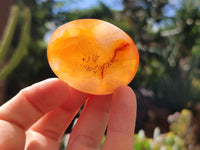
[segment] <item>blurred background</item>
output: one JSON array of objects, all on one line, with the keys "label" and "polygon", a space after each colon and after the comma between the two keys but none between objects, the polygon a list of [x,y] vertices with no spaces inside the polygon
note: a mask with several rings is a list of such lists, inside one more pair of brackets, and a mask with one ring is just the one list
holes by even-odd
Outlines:
[{"label": "blurred background", "polygon": [[[85,18],[95,18],[104,20],[114,24],[130,35],[137,45],[140,55],[140,61],[139,68],[135,77],[130,86],[136,91],[138,106],[136,129],[134,145],[135,150],[200,150],[200,48],[200,0],[96,0],[7,0],[5,1],[0,1],[0,106],[16,94],[21,89],[34,83],[50,77],[55,77],[48,64],[46,54],[46,48],[50,37],[53,31],[59,26],[65,23],[76,19]],[[64,143],[61,142],[61,150]]]}]

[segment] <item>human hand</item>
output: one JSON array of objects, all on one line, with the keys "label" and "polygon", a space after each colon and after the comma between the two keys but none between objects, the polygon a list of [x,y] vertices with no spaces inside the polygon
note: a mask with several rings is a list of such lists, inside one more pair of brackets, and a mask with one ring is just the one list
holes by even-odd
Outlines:
[{"label": "human hand", "polygon": [[67,148],[67,150],[98,150],[100,146],[102,138],[107,126],[107,133],[105,142],[101,150],[133,150],[133,142],[136,114],[136,100],[134,92],[128,86],[124,86],[117,89],[116,90],[113,95],[108,95],[98,96],[94,95],[90,96],[89,95],[78,91],[70,87],[65,83],[58,79],[47,79],[47,80],[40,82],[22,90],[14,97],[9,101],[0,107],[0,150],[59,150],[59,140],[83,103],[87,100],[86,104],[71,134]]}]

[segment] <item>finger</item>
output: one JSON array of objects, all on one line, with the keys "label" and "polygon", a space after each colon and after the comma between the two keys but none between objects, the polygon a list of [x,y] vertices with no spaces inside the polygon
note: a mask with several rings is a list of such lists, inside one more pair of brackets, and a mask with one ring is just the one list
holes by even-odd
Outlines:
[{"label": "finger", "polygon": [[88,96],[89,95],[78,91],[74,89],[71,89],[71,94],[70,96],[63,105],[58,108],[55,109],[48,113],[32,126],[30,130],[27,133],[26,149],[33,149],[42,150],[48,147],[48,150],[53,149],[51,150],[55,150],[57,146],[58,148],[59,146],[59,142],[58,142],[60,138],[64,133],[64,132],[71,122],[75,116],[82,104],[84,103]]},{"label": "finger", "polygon": [[118,88],[114,93],[112,99],[110,113],[107,131],[106,139],[104,144],[102,148],[102,150],[112,150],[110,149],[117,150],[132,150],[133,148],[133,141],[135,125],[136,117],[136,98],[134,93],[131,88],[127,86],[125,86]]},{"label": "finger", "polygon": [[109,110],[111,98],[111,95],[101,96],[94,96],[94,95],[89,98],[79,119],[72,132],[70,136],[70,139],[68,144],[67,149],[68,150],[86,149],[95,150],[99,149],[106,127],[108,119],[109,114]]},{"label": "finger", "polygon": [[13,98],[8,102],[2,106],[0,108],[0,137],[4,137],[5,138],[0,138],[0,149],[8,149],[6,150],[13,149],[11,150],[18,149],[23,149],[25,140],[25,130],[26,130],[35,122],[47,112],[55,108],[56,108],[65,102],[69,95],[69,88],[67,84],[62,81],[58,79],[49,79],[42,82],[33,85],[21,91]]},{"label": "finger", "polygon": [[42,82],[33,85],[20,91],[13,99],[4,105],[0,108],[0,119],[3,120],[10,122],[26,130],[27,129],[36,121],[47,112],[57,107],[65,102],[65,101],[69,96],[69,86],[65,83],[62,81],[58,79],[49,79]]}]

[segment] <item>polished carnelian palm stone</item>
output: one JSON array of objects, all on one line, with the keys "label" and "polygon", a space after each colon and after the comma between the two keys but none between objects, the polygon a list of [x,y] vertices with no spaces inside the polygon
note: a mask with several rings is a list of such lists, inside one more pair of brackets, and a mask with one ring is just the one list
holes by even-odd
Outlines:
[{"label": "polished carnelian palm stone", "polygon": [[67,83],[72,87],[76,89],[86,93],[98,95],[111,94],[116,88],[120,86],[129,84],[135,75],[138,67],[139,61],[139,56],[138,51],[133,41],[127,34],[117,27],[107,22],[101,20],[93,19],[80,19],[65,24],[60,27],[55,31],[50,39],[48,46],[47,53],[48,59],[50,66],[54,72],[59,78]]}]

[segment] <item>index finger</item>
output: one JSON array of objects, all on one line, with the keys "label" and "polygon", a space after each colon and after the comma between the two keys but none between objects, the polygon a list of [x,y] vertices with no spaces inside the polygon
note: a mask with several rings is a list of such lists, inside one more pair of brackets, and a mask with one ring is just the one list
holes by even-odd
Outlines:
[{"label": "index finger", "polygon": [[0,120],[6,121],[23,129],[26,131],[30,126],[43,116],[43,115],[51,110],[56,108],[65,102],[65,100],[69,97],[70,91],[69,92],[69,87],[67,84],[60,80],[55,78],[56,79],[48,79],[44,81],[40,82],[22,90],[13,98],[8,102],[2,106],[0,108]]}]

